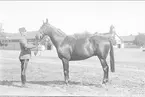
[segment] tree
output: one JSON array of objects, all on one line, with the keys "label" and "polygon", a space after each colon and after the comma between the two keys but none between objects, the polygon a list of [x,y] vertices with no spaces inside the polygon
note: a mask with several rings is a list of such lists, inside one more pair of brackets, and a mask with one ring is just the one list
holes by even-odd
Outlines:
[{"label": "tree", "polygon": [[145,34],[143,34],[139,33],[135,38],[135,40],[133,42],[134,44],[140,47],[141,47],[145,46]]},{"label": "tree", "polygon": [[3,26],[1,22],[0,25],[0,36],[1,36],[5,37],[4,32]]},{"label": "tree", "polygon": [[3,31],[3,26],[1,22],[0,24],[0,33],[4,32]]},{"label": "tree", "polygon": [[3,25],[4,24],[0,23],[0,37],[2,37],[2,39],[0,39],[0,46],[7,46],[8,44],[8,40],[7,42],[6,36],[4,32]]}]

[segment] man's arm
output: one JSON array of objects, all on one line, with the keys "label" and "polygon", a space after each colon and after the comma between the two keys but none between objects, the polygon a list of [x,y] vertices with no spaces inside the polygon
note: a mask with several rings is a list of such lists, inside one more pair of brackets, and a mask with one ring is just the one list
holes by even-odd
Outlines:
[{"label": "man's arm", "polygon": [[21,44],[26,48],[31,49],[36,48],[36,46],[32,44],[28,44],[26,40],[24,39],[20,39],[19,43],[20,41],[20,45]]}]

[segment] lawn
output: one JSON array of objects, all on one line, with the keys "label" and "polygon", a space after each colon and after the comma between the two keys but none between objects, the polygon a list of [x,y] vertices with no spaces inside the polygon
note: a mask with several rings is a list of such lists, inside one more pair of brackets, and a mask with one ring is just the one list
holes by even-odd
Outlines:
[{"label": "lawn", "polygon": [[[27,82],[26,87],[21,87],[20,72],[20,63],[18,59],[19,53],[19,51],[5,50],[1,50],[0,53],[0,95],[20,95],[27,96],[25,95],[36,96],[55,96],[53,95],[60,96],[95,96],[125,96],[144,97],[145,95],[145,52],[143,52],[139,49],[116,49],[114,50],[115,58],[115,64],[116,72],[114,73],[109,72],[109,83],[105,85],[102,85],[103,71],[100,63],[98,58],[96,56],[88,59],[87,60],[77,61],[70,62],[70,82],[68,86],[64,83],[63,69],[61,61],[57,56],[56,51],[54,50],[41,52],[41,55],[36,56],[32,55],[32,57],[30,61],[28,66],[26,76],[27,74]],[[110,58],[108,56],[107,61],[109,66],[110,66],[109,61]]]}]

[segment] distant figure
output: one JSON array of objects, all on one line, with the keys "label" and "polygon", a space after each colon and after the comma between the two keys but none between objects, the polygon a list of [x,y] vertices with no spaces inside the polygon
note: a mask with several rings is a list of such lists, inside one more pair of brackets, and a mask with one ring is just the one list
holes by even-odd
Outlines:
[{"label": "distant figure", "polygon": [[26,82],[26,74],[25,76],[27,67],[29,61],[31,57],[31,49],[35,49],[38,47],[32,44],[29,44],[27,41],[26,35],[27,33],[25,28],[23,27],[18,29],[20,30],[19,31],[21,35],[21,37],[19,41],[20,45],[21,53],[20,51],[19,59],[21,63],[21,78],[22,86],[24,86]]}]

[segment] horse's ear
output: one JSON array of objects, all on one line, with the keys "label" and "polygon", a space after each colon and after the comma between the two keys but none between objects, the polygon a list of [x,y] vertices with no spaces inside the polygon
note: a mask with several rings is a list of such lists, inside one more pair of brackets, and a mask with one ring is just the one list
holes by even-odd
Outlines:
[{"label": "horse's ear", "polygon": [[48,23],[48,19],[46,17],[46,23]]}]

